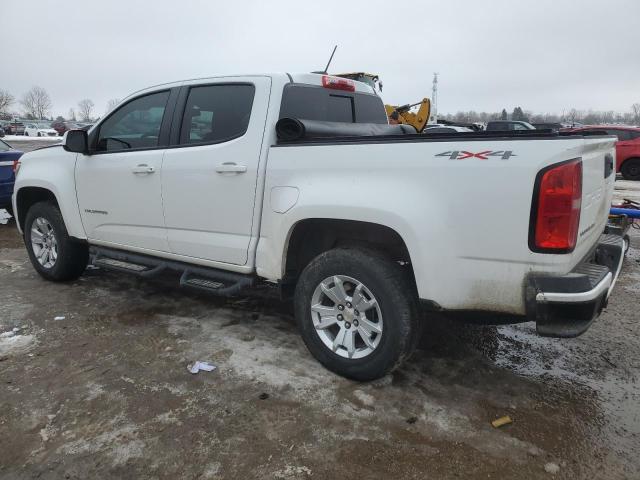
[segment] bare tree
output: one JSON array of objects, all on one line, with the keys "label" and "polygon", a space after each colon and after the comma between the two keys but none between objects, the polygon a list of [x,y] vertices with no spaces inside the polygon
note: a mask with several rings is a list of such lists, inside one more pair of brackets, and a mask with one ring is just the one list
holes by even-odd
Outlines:
[{"label": "bare tree", "polygon": [[23,96],[20,102],[24,109],[26,114],[38,119],[44,119],[51,109],[52,105],[51,98],[44,88],[38,86],[34,86],[27,92]]},{"label": "bare tree", "polygon": [[82,121],[90,121],[92,118],[93,109],[95,105],[93,101],[89,99],[84,99],[78,102],[78,112]]},{"label": "bare tree", "polygon": [[569,122],[573,125],[581,119],[582,115],[574,108],[569,111],[566,117]]},{"label": "bare tree", "polygon": [[9,107],[13,104],[15,100],[14,96],[7,91],[0,88],[0,114],[7,114]]},{"label": "bare tree", "polygon": [[114,98],[115,99],[110,99],[107,103],[106,113],[111,111],[112,110],[120,103],[120,99]]},{"label": "bare tree", "polygon": [[633,116],[633,121],[635,125],[640,125],[640,103],[634,103],[631,107],[632,112]]},{"label": "bare tree", "polygon": [[[534,123],[554,123],[559,122],[593,124],[615,124],[640,125],[640,103],[635,103],[629,111],[622,113],[611,110],[605,111],[590,110],[586,111],[582,110],[572,109],[568,111],[563,110],[562,114],[550,113],[538,113],[528,110],[523,112],[518,106],[514,111],[513,119],[523,117]],[[509,115],[503,108],[503,112],[491,112],[460,111],[455,114],[440,112],[439,119],[462,123],[475,122],[486,122],[492,120],[499,120]]]}]

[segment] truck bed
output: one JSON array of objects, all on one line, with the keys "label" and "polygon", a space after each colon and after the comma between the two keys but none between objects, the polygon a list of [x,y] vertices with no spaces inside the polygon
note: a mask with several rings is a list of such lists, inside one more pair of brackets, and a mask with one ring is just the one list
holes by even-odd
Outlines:
[{"label": "truck bed", "polygon": [[[347,135],[331,137],[305,137],[295,140],[278,140],[277,146],[324,144],[381,143],[423,143],[460,141],[517,140],[564,139],[569,137],[576,138],[584,138],[585,136],[569,132],[555,132],[551,130],[524,130],[522,131],[488,131],[426,134],[422,133],[368,136],[351,136]],[[589,135],[588,138],[610,138],[610,136],[601,136]]]},{"label": "truck bed", "polygon": [[[604,228],[612,195],[615,174],[604,177],[606,155],[611,153],[615,138],[611,137],[586,137],[542,131],[478,132],[433,135],[415,134],[360,137],[310,138],[278,143],[271,148],[268,162],[266,192],[283,185],[299,191],[296,207],[283,215],[266,208],[263,215],[258,272],[265,277],[280,278],[281,272],[277,270],[282,252],[269,251],[269,246],[287,243],[280,236],[299,220],[316,216],[324,218],[348,218],[390,226],[405,240],[410,254],[420,298],[448,310],[465,310],[525,314],[523,278],[536,273],[567,274],[593,251]],[[583,194],[578,243],[573,252],[564,254],[545,254],[531,251],[528,243],[535,181],[539,172],[547,166],[580,157],[583,164]]]}]

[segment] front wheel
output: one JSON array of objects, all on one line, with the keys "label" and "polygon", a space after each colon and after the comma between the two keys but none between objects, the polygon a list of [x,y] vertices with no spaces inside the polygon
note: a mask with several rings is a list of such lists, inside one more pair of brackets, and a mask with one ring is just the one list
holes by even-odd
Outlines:
[{"label": "front wheel", "polygon": [[319,255],[305,268],[300,277],[295,291],[295,312],[299,328],[306,345],[315,358],[331,371],[351,379],[365,381],[382,377],[400,365],[413,352],[419,336],[419,320],[416,289],[404,268],[379,252],[362,248],[337,248]]},{"label": "front wheel", "polygon": [[621,167],[621,171],[622,175],[625,180],[633,180],[637,181],[640,180],[640,158],[633,158],[625,161]]},{"label": "front wheel", "polygon": [[23,134],[25,136],[29,136],[28,132],[25,131]]},{"label": "front wheel", "polygon": [[61,214],[57,206],[49,202],[40,202],[33,205],[27,212],[24,225],[24,241],[32,264],[36,271],[45,279],[55,281],[67,281],[76,279],[83,273],[88,263],[88,246],[71,238],[68,234]]}]

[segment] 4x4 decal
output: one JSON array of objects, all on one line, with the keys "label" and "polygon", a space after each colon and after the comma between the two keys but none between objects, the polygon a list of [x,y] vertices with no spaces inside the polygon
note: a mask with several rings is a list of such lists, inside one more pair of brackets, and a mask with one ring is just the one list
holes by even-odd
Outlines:
[{"label": "4x4 decal", "polygon": [[511,151],[482,151],[477,153],[466,151],[448,151],[434,155],[437,157],[447,157],[451,160],[462,160],[470,158],[477,158],[481,160],[489,160],[489,157],[499,157],[503,160],[508,160],[511,156],[518,156]]}]

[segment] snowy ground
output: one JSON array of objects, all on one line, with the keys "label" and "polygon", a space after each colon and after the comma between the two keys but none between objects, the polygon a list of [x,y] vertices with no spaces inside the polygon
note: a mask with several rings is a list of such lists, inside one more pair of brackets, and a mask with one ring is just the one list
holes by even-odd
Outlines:
[{"label": "snowy ground", "polygon": [[0,224],[6,224],[11,217],[11,215],[4,209],[0,209]]},{"label": "snowy ground", "polygon": [[[13,221],[0,227],[0,479],[159,479],[172,478],[223,479],[391,478],[400,479],[637,479],[640,468],[640,365],[638,300],[640,292],[640,231],[633,230],[631,249],[607,309],[587,333],[575,339],[545,339],[538,337],[532,324],[483,328],[429,317],[419,351],[402,368],[377,382],[357,383],[332,375],[310,356],[296,331],[290,307],[267,290],[227,300],[176,288],[177,279],[171,276],[148,280],[95,268],[73,283],[47,283],[34,272]],[[632,198],[640,193],[640,182],[617,181],[616,198]],[[218,367],[212,372],[188,373],[186,366],[194,360],[209,361]],[[47,144],[19,139],[14,146],[25,151]],[[496,430],[489,422],[507,414],[514,422]]]}]

